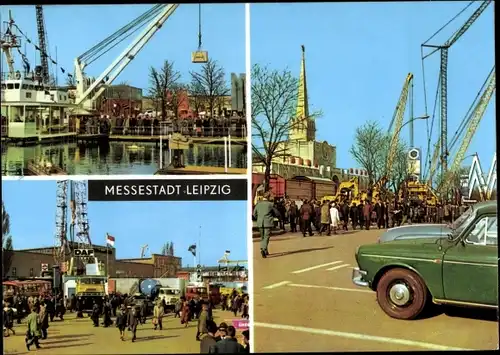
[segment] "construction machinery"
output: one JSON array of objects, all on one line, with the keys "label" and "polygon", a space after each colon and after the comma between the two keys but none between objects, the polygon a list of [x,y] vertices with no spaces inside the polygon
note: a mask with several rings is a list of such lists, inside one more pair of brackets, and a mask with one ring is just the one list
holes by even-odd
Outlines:
[{"label": "construction machinery", "polygon": [[495,68],[493,67],[486,81],[486,87],[476,104],[470,116],[466,118],[466,123],[464,127],[466,127],[465,134],[459,147],[455,155],[450,168],[442,179],[438,189],[442,192],[445,193],[455,185],[454,182],[459,174],[461,165],[464,159],[473,137],[486,110],[496,88],[496,81]]},{"label": "construction machinery", "polygon": [[[75,59],[76,98],[75,104],[86,110],[97,110],[97,101],[106,89],[137,55],[140,51],[173,13],[179,5],[177,4],[157,4],[143,14],[120,29]],[[87,77],[84,71],[89,65],[106,53],[142,27],[146,26],[135,39],[103,72],[96,78]]]},{"label": "construction machinery", "polygon": [[45,84],[49,84],[49,71],[48,41],[46,30],[42,5],[36,5],[36,17],[38,37],[38,44],[40,57],[41,69],[41,81]]},{"label": "construction machinery", "polygon": [[[434,53],[440,51],[441,58],[440,65],[440,75],[439,79],[440,83],[440,113],[441,117],[440,137],[436,145],[430,166],[430,170],[428,183],[432,184],[432,181],[438,165],[438,158],[441,157],[441,175],[444,176],[448,166],[448,160],[449,148],[448,144],[447,99],[448,85],[447,87],[448,56],[448,52],[451,46],[459,40],[479,17],[490,4],[491,0],[483,2],[461,27],[442,45],[431,45],[427,43],[446,27],[451,21],[437,32],[434,35],[421,45],[422,49],[422,62]],[[423,56],[423,48],[431,48],[431,52]],[[475,2],[472,2],[465,8],[467,8]]]},{"label": "construction machinery", "polygon": [[350,201],[351,204],[355,203],[358,204],[363,200],[366,200],[368,197],[368,191],[360,189],[359,177],[355,176],[346,181],[340,183],[336,191],[336,194],[331,196],[324,196],[321,200],[322,203],[326,201]]},{"label": "construction machinery", "polygon": [[149,249],[149,245],[147,244],[146,244],[142,246],[141,247],[140,257],[141,259],[145,257],[146,251],[150,250]]}]

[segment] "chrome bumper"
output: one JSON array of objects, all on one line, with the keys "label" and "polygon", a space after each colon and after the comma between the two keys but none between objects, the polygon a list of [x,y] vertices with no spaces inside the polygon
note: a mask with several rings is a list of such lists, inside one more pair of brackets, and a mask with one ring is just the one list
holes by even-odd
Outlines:
[{"label": "chrome bumper", "polygon": [[363,287],[367,287],[369,286],[369,282],[363,280],[363,276],[367,275],[367,272],[363,270],[361,270],[357,267],[354,267],[352,273],[352,280],[355,285]]}]

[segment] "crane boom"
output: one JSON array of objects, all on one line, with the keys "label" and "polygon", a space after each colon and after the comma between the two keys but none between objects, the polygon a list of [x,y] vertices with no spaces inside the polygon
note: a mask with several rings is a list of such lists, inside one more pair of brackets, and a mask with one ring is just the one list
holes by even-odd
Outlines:
[{"label": "crane boom", "polygon": [[46,36],[44,18],[43,9],[42,5],[36,5],[36,16],[38,37],[39,45],[40,61],[42,69],[42,83],[48,83],[49,79],[49,65],[47,53]]},{"label": "crane boom", "polygon": [[403,121],[407,103],[410,85],[413,79],[413,74],[409,73],[406,78],[402,91],[395,110],[394,131],[392,135],[389,147],[387,163],[386,170],[386,175],[391,172],[398,146],[400,133],[403,125]]},{"label": "crane boom", "polygon": [[441,103],[440,112],[441,119],[440,130],[440,142],[441,164],[441,169],[444,176],[448,168],[448,161],[449,149],[447,139],[448,132],[447,117],[447,76],[448,54],[449,48],[461,38],[490,4],[492,0],[483,1],[483,2],[461,27],[441,46],[427,45],[425,44],[422,46],[434,48],[432,52],[425,56],[426,58],[436,51],[440,49],[440,99]]},{"label": "crane boom", "polygon": [[[177,8],[180,4],[170,4],[165,6],[163,10],[139,35],[103,72],[83,93],[79,91],[76,105],[82,105],[86,108],[92,109],[96,99],[103,93],[106,88],[103,81],[107,77],[106,84],[111,83],[125,68],[135,57],[144,46],[161,27]],[[76,79],[80,84],[79,88],[83,88],[84,81],[83,72],[80,65],[79,58],[75,59]]]},{"label": "crane boom", "polygon": [[435,146],[435,147],[431,162],[429,172],[428,182],[429,186],[432,186],[432,182],[436,171],[438,166],[438,160],[440,151],[441,143],[441,137],[439,137],[439,138]]},{"label": "crane boom", "polygon": [[488,78],[488,84],[472,113],[468,128],[460,146],[455,156],[450,170],[450,174],[446,177],[445,184],[447,184],[451,178],[451,174],[458,172],[465,155],[480,122],[483,117],[487,107],[496,88],[496,79],[495,70],[493,69]]}]

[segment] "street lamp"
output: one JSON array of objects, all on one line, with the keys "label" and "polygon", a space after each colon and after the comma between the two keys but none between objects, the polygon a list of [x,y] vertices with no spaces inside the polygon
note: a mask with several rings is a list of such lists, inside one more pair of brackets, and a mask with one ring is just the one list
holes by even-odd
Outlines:
[{"label": "street lamp", "polygon": [[[427,115],[423,115],[425,116],[414,117],[403,123],[397,132],[394,133],[398,135],[403,128],[404,127],[409,124],[412,123],[417,120],[426,120],[430,117]],[[412,141],[411,143],[413,143]]]}]

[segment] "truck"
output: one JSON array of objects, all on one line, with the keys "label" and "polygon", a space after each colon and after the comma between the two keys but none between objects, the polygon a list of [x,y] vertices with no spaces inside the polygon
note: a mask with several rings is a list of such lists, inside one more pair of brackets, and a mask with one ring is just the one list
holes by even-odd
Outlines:
[{"label": "truck", "polygon": [[167,307],[167,309],[174,309],[176,304],[180,298],[186,296],[186,280],[177,278],[173,278],[167,279],[162,278],[160,281],[161,285],[159,288],[158,297],[164,300]]},{"label": "truck", "polygon": [[186,289],[186,297],[188,300],[194,298],[198,297],[203,300],[207,301],[209,297],[208,288],[206,284],[202,282],[191,282],[187,284]]},{"label": "truck", "polygon": [[76,278],[75,293],[77,300],[81,303],[83,307],[82,311],[91,311],[94,303],[101,305],[106,295],[106,289],[107,277],[103,276],[84,276]]}]

